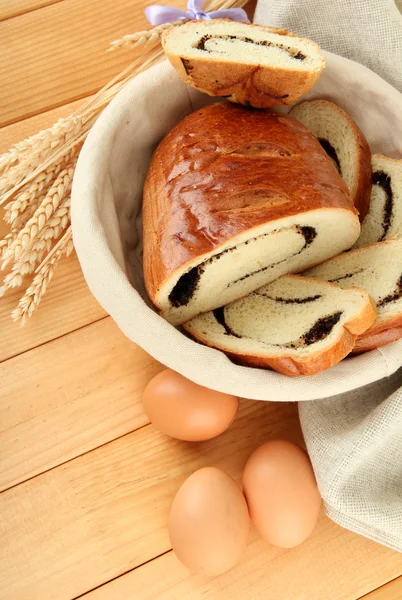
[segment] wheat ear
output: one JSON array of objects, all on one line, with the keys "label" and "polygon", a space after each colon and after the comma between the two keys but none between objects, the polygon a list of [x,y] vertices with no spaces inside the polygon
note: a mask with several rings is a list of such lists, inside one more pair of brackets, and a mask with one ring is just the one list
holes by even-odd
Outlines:
[{"label": "wheat ear", "polygon": [[150,47],[159,44],[161,40],[161,34],[166,30],[186,22],[189,19],[182,19],[173,22],[162,24],[153,28],[150,30],[146,30],[135,33],[126,35],[119,39],[111,42],[108,52],[123,48],[130,49],[139,48],[147,46]]},{"label": "wheat ear", "polygon": [[[0,296],[10,289],[24,284],[24,278],[35,270],[34,278],[12,314],[13,319],[24,324],[39,304],[61,257],[70,254],[73,248],[70,220],[70,198],[72,177],[79,151],[90,129],[103,109],[118,92],[134,77],[162,59],[163,53],[160,47],[161,36],[165,30],[182,24],[187,20],[183,19],[126,36],[112,43],[110,50],[118,48],[135,48],[143,53],[69,117],[61,119],[51,127],[17,144],[8,152],[0,157],[0,206],[5,205],[5,220],[10,224],[10,231],[0,242],[2,268],[9,270],[0,289]],[[213,0],[206,3],[205,11],[245,6],[247,0]]]},{"label": "wheat ear", "polygon": [[13,310],[12,315],[13,320],[19,322],[22,326],[30,318],[33,312],[38,306],[54,274],[56,266],[60,258],[64,255],[68,256],[73,251],[72,235],[71,226],[66,232],[52,252],[40,267],[32,282],[19,302],[17,308]]}]

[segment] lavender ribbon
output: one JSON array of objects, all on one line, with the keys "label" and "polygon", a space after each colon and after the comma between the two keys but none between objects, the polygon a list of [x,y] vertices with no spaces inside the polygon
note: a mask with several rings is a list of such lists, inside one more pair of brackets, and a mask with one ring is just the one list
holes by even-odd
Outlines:
[{"label": "lavender ribbon", "polygon": [[144,12],[147,19],[153,26],[182,19],[201,20],[210,20],[216,18],[227,18],[236,21],[250,22],[246,13],[242,8],[237,8],[213,11],[206,13],[200,10],[204,0],[188,0],[187,11],[185,11],[172,7],[156,5],[152,5],[146,8]]}]

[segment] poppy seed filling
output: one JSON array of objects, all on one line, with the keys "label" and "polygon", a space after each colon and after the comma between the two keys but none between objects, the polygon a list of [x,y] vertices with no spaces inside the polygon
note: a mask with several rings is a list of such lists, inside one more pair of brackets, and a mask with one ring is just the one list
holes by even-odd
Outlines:
[{"label": "poppy seed filling", "polygon": [[296,49],[293,49],[282,44],[271,42],[267,40],[256,41],[246,36],[240,36],[217,34],[215,35],[207,34],[202,36],[198,42],[194,47],[201,51],[210,52],[213,52],[206,47],[206,43],[210,40],[237,40],[249,44],[267,47],[276,47],[286,52],[291,58],[302,61],[308,58],[302,52]]},{"label": "poppy seed filling", "polygon": [[302,298],[288,298],[276,297],[272,297],[260,292],[254,292],[255,296],[256,295],[262,296],[280,303],[287,304],[305,304],[314,302],[323,296],[319,294],[313,296]]},{"label": "poppy seed filling", "polygon": [[[324,340],[332,331],[341,318],[343,313],[342,311],[339,311],[334,314],[319,318],[307,332],[294,341],[282,344],[270,344],[266,342],[261,342],[270,346],[295,349],[311,345]],[[238,338],[251,339],[250,337],[237,334],[228,324],[225,317],[224,307],[212,311],[217,322],[225,328],[225,335],[233,336]]]},{"label": "poppy seed filling", "polygon": [[396,284],[395,290],[377,302],[377,306],[380,307],[385,305],[386,304],[397,301],[402,298],[402,274]]},{"label": "poppy seed filling", "polygon": [[335,149],[332,145],[327,139],[323,138],[318,138],[318,140],[320,144],[327,154],[332,160],[340,175],[342,175],[340,163],[338,155]]},{"label": "poppy seed filling", "polygon": [[[187,305],[190,301],[199,286],[201,276],[204,271],[205,266],[219,259],[225,254],[233,252],[238,246],[234,246],[224,250],[208,259],[181,276],[173,288],[169,295],[169,300],[172,306],[176,308]],[[301,250],[281,261],[274,263],[245,275],[229,283],[228,287],[259,273],[266,271],[290,259],[304,251],[313,241],[317,234],[315,228],[308,226],[295,226],[295,230],[304,237],[305,243]],[[251,242],[265,237],[280,230],[275,231],[257,236],[246,241],[238,245],[240,246],[247,245]]]},{"label": "poppy seed filling", "polygon": [[377,171],[372,174],[372,184],[380,186],[383,190],[386,196],[386,198],[383,210],[383,220],[382,225],[383,229],[383,233],[381,237],[378,241],[383,241],[386,237],[388,232],[391,225],[392,216],[393,208],[393,196],[391,184],[391,177],[382,171]]}]

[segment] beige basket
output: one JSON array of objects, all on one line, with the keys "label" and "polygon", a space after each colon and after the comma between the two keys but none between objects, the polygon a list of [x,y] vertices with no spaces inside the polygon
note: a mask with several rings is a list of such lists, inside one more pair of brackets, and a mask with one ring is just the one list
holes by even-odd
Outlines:
[{"label": "beige basket", "polygon": [[[150,308],[143,286],[141,250],[141,204],[143,183],[151,155],[160,139],[188,113],[213,100],[186,87],[166,61],[135,78],[111,103],[94,126],[82,150],[75,173],[72,197],[72,217],[74,241],[85,277],[92,292],[104,309],[111,315],[125,335],[162,363],[198,383],[214,389],[253,399],[283,401],[310,400],[332,396],[370,383],[393,373],[402,365],[402,340],[366,354],[347,359],[325,372],[312,377],[290,378],[271,371],[236,366],[223,353],[198,344],[167,323]],[[318,83],[303,99],[324,98],[332,100],[345,109],[356,121],[367,137],[373,151],[395,156],[402,156],[402,95],[367,68],[346,59],[327,53],[327,66]]]}]

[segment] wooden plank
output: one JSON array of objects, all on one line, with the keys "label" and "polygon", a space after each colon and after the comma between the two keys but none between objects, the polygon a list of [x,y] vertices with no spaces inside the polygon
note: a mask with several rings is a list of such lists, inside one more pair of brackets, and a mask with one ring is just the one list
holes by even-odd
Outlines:
[{"label": "wooden plank", "polygon": [[398,578],[364,596],[361,600],[401,600],[402,596],[402,577],[398,577]]},{"label": "wooden plank", "polygon": [[[185,477],[198,467],[214,463],[238,478],[247,457],[254,447],[271,436],[288,436],[301,441],[296,404],[277,405],[272,403],[243,402],[241,412],[232,427],[217,439],[199,444],[187,444],[169,439],[149,426],[136,431],[0,494],[1,531],[0,578],[3,599],[28,600],[48,598],[71,599],[151,559],[169,549],[166,521],[169,505],[176,490]],[[111,386],[109,398],[112,403],[120,385],[117,379],[115,387]]]},{"label": "wooden plank", "polygon": [[149,422],[142,409],[141,396],[146,383],[161,369],[160,365],[123,335],[111,319],[108,318],[19,356],[0,365],[1,396],[0,411],[0,453],[1,457],[0,490],[5,489],[136,429]]},{"label": "wooden plank", "polygon": [[[301,442],[296,404],[244,402],[235,422],[224,435],[203,444],[187,444],[170,439],[147,426],[0,494],[0,506],[3,554],[0,558],[0,575],[4,600],[28,600],[56,597],[60,600],[75,597],[169,550],[166,522],[170,503],[177,489],[187,475],[203,465],[217,465],[239,480],[247,455],[266,439],[284,437]],[[221,600],[232,598],[316,600],[351,600],[401,574],[400,555],[343,530],[323,517],[311,538],[298,549],[283,550],[270,547],[252,535],[245,560],[230,573],[209,582],[186,574],[171,554],[129,574],[129,584],[122,595],[109,595],[113,600],[134,597],[138,600],[217,597]]]},{"label": "wooden plank", "polygon": [[[231,571],[217,578],[211,579],[190,574],[184,566],[180,564],[172,551],[83,596],[83,600],[126,600],[131,597],[137,600],[201,600],[231,600],[236,599],[271,600],[353,600],[399,571],[401,566],[399,555],[340,528],[322,515],[316,529],[308,540],[298,548],[290,550],[282,550],[270,547],[253,532],[242,562]],[[400,600],[401,596],[377,598],[369,595],[366,600]]]},{"label": "wooden plank", "polygon": [[[91,94],[109,81],[133,60],[133,51],[118,51],[107,53],[109,42],[126,34],[149,27],[143,12],[146,5],[153,4],[153,0],[120,0],[116,2],[112,0],[66,0],[0,23],[0,51],[2,58],[0,66],[0,103],[1,109],[0,126],[19,120]],[[185,0],[176,0],[177,7],[185,6]]]},{"label": "wooden plank", "polygon": [[17,122],[7,126],[0,128],[0,154],[6,152],[16,143],[36,133],[53,125],[59,118],[66,117],[74,112],[81,104],[87,100],[86,98],[65,105],[57,108]]},{"label": "wooden plank", "polygon": [[22,328],[12,321],[10,314],[17,304],[22,294],[21,290],[16,290],[0,299],[0,362],[82,327],[105,317],[106,313],[91,294],[83,277],[76,254],[60,261],[52,281],[42,300],[39,308],[28,323]]},{"label": "wooden plank", "polygon": [[0,0],[0,21],[20,15],[62,1],[63,0]]}]

